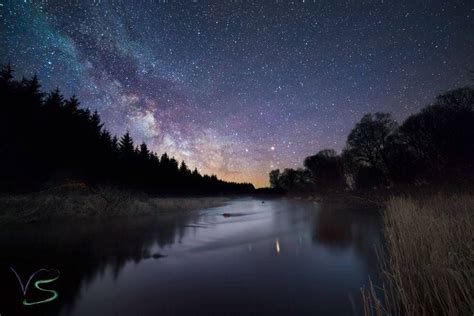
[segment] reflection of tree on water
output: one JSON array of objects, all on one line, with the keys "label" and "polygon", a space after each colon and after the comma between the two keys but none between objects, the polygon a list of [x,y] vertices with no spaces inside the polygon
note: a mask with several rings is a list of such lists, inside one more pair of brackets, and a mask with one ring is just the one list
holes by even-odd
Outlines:
[{"label": "reflection of tree on water", "polygon": [[334,250],[353,247],[364,261],[373,266],[376,261],[376,257],[375,248],[379,243],[381,239],[381,230],[379,213],[374,210],[356,210],[337,208],[327,204],[321,204],[313,219],[313,229],[312,236],[315,243],[322,245]]},{"label": "reflection of tree on water", "polygon": [[305,201],[283,200],[276,204],[274,208],[275,214],[281,214],[284,216],[274,216],[274,222],[285,231],[287,225],[302,227],[309,227],[314,245],[324,247],[330,251],[350,250],[351,248],[355,250],[359,258],[372,268],[377,261],[376,258],[375,248],[380,242],[382,238],[380,217],[380,213],[376,210],[370,209],[357,209],[345,208],[330,204],[316,204]]},{"label": "reflection of tree on water", "polygon": [[331,209],[326,206],[322,206],[320,210],[314,218],[313,240],[319,242],[320,244],[332,247],[344,248],[350,246],[352,242],[352,223],[351,219],[345,216],[342,216],[338,210]]},{"label": "reflection of tree on water", "polygon": [[[363,286],[368,285],[369,277],[375,284],[379,284],[379,280],[376,249],[380,245],[383,240],[380,213],[375,210],[357,210],[337,207],[327,204],[320,204],[312,219],[312,239],[314,244],[318,246],[322,246],[328,250],[336,253],[341,252],[354,252],[355,256],[365,271],[365,280],[361,280]],[[362,311],[361,301],[357,299],[358,291],[348,295],[347,299],[351,301],[355,311]]]},{"label": "reflection of tree on water", "polygon": [[[36,315],[50,315],[57,314],[64,305],[69,311],[73,306],[76,298],[82,286],[86,286],[99,276],[103,276],[107,268],[112,270],[113,275],[116,279],[126,263],[132,261],[137,263],[145,259],[153,260],[159,258],[160,254],[151,253],[152,246],[156,244],[161,248],[174,243],[176,239],[181,239],[184,235],[188,224],[198,213],[164,214],[160,219],[148,218],[123,219],[110,222],[91,222],[76,224],[44,224],[40,225],[36,224],[7,229],[0,232],[0,279],[1,313],[7,315],[29,314]],[[60,297],[57,301],[32,307],[21,306],[22,295],[20,286],[10,271],[9,266],[14,266],[25,283],[29,276],[35,271],[41,268],[56,268],[60,270],[62,276],[55,282],[48,286],[58,291]],[[34,291],[30,285],[30,291]]]}]

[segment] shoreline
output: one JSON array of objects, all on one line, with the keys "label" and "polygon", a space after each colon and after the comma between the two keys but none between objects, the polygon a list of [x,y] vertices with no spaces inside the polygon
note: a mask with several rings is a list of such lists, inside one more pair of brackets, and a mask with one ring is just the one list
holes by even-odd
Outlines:
[{"label": "shoreline", "polygon": [[235,196],[151,196],[141,193],[137,193],[105,187],[93,191],[89,188],[73,189],[61,187],[50,190],[32,193],[0,195],[0,225],[36,223],[61,220],[72,221],[107,220],[113,218],[118,218],[156,215],[161,213],[186,211],[223,206]]},{"label": "shoreline", "polygon": [[338,208],[363,209],[380,209],[385,207],[388,200],[389,200],[390,196],[385,196],[384,198],[375,200],[375,199],[366,198],[363,194],[351,194],[346,192],[344,193],[335,193],[316,195],[297,195],[289,194],[284,196],[291,199],[309,201],[322,204],[330,204]]},{"label": "shoreline", "polygon": [[406,187],[395,189],[382,189],[362,191],[325,192],[323,193],[302,194],[292,193],[283,194],[282,196],[299,200],[304,200],[337,205],[342,207],[359,208],[365,209],[368,208],[378,208],[382,209],[387,207],[390,201],[395,198],[402,198],[418,200],[425,200],[440,195],[449,197],[463,195],[474,195],[473,188],[453,186],[434,186],[430,187],[422,186],[415,186],[413,187]]}]

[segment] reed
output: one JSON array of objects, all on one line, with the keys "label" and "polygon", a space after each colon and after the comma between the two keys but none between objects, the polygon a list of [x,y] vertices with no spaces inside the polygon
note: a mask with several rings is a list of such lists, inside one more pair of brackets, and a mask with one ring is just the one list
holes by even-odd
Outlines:
[{"label": "reed", "polygon": [[382,284],[378,285],[370,283],[368,288],[361,289],[365,315],[474,315],[474,248],[473,243],[474,221],[474,195],[444,195],[440,194],[421,199],[396,197],[389,200],[384,215],[384,231],[386,246],[378,251]]}]

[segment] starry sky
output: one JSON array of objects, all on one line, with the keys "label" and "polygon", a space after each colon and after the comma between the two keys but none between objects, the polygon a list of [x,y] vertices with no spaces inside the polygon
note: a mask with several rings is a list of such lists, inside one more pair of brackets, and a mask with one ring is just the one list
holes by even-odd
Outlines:
[{"label": "starry sky", "polygon": [[99,111],[107,129],[119,136],[128,129],[137,143],[143,141],[160,154],[165,151],[204,173],[214,174],[227,181],[250,182],[259,187],[268,185],[268,173],[271,169],[302,166],[303,158],[325,148],[341,150],[352,127],[367,112],[388,111],[398,120],[402,120],[433,100],[439,92],[468,84],[470,69],[474,69],[474,1],[393,1],[384,0],[374,1],[251,1],[237,0],[195,1],[121,0],[56,0],[0,0],[0,63],[11,62],[19,78],[37,73],[44,89],[60,88],[66,97],[76,93],[84,107]]}]

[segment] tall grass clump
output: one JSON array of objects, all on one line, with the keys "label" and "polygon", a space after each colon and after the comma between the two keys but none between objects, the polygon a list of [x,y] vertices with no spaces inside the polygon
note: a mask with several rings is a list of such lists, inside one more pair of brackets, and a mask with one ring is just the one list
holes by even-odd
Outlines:
[{"label": "tall grass clump", "polygon": [[425,199],[403,198],[397,197],[389,200],[384,217],[384,233],[387,247],[378,251],[382,284],[378,285],[371,284],[368,289],[362,289],[365,315],[474,315],[474,248],[473,244],[474,220],[474,195],[436,195]]}]

